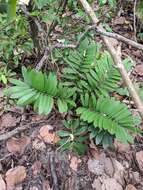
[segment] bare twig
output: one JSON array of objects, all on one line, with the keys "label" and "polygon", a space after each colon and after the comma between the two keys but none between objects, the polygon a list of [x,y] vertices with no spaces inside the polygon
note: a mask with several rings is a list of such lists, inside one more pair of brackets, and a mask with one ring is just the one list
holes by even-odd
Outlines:
[{"label": "bare twig", "polygon": [[22,126],[18,127],[11,131],[7,132],[3,134],[0,134],[0,141],[6,140],[11,137],[17,134],[18,133],[23,131],[34,126],[39,126],[37,125],[47,122],[45,121],[41,121],[39,122],[33,122]]},{"label": "bare twig", "polygon": [[141,50],[143,50],[143,45],[138,43],[123,36],[119,34],[115,33],[108,32],[99,30],[96,25],[91,26],[87,27],[87,28],[81,35],[79,39],[76,44],[66,44],[68,45],[61,44],[59,43],[54,45],[49,48],[48,47],[46,48],[43,56],[39,62],[36,67],[37,70],[40,70],[42,67],[47,58],[48,58],[49,52],[56,48],[64,49],[67,48],[73,48],[71,49],[77,48],[80,44],[80,43],[84,38],[87,33],[91,30],[94,30],[101,35],[116,39],[125,43]]},{"label": "bare twig", "polygon": [[137,0],[134,0],[134,24],[133,22],[134,28],[134,40],[137,41],[136,36],[136,10]]},{"label": "bare twig", "polygon": [[132,46],[141,50],[143,50],[143,45],[138,43],[123,36],[119,34],[115,33],[108,32],[102,31],[97,28],[95,28],[96,32],[97,32],[102,35],[116,39],[127,44]]},{"label": "bare twig", "polygon": [[[132,98],[133,99],[138,110],[143,121],[143,106],[142,102],[139,97],[133,85],[131,80],[130,79],[126,70],[125,69],[123,64],[122,63],[121,57],[119,53],[119,52],[116,51],[111,42],[109,37],[105,36],[102,35],[102,38],[107,47],[107,48],[111,55],[113,59],[114,63],[117,67],[118,68],[123,80],[127,87]],[[79,0],[87,13],[91,18],[93,22],[97,27],[95,27],[99,30],[97,31],[106,32],[100,23],[98,26],[98,22],[99,22],[93,10],[89,4],[86,0]]]}]

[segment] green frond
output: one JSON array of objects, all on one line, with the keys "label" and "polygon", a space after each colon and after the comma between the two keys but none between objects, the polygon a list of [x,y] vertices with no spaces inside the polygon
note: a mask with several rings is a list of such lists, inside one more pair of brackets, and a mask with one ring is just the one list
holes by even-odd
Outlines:
[{"label": "green frond", "polygon": [[45,73],[44,73],[37,71],[33,69],[26,69],[24,66],[22,69],[22,73],[24,80],[24,81],[17,80],[13,79],[10,80],[11,82],[14,86],[13,86],[6,90],[6,94],[11,98],[16,99],[18,99],[17,104],[24,106],[29,105],[27,104],[32,104],[34,105],[34,109],[38,110],[38,114],[48,115],[51,111],[54,105],[54,103],[57,103],[60,113],[67,112],[70,106],[70,108],[76,105],[72,98],[74,96],[75,92],[75,88],[64,87],[62,84],[58,83],[56,75],[53,73],[49,73],[48,77]]},{"label": "green frond", "polygon": [[[83,107],[79,107],[77,110],[77,114],[79,114],[81,119],[86,122],[91,123],[97,128],[108,131],[111,135],[115,135],[118,139],[124,142],[133,142],[133,139],[129,132],[135,132],[133,125],[133,121],[132,116],[130,112],[126,106],[118,101],[117,101],[113,99],[101,97],[97,101],[97,103],[95,99],[94,101],[95,103],[90,106],[82,100],[81,102],[83,102]],[[87,99],[89,100],[92,99],[91,97]],[[88,95],[85,95],[84,99],[86,99],[86,96]]]},{"label": "green frond", "polygon": [[86,41],[86,47],[84,43],[84,45],[80,47],[76,50],[72,50],[69,55],[67,59],[68,67],[63,70],[63,79],[66,80],[66,84],[73,87],[77,87],[77,89],[79,92],[83,90],[85,90],[89,92],[94,92],[98,98],[102,95],[106,97],[110,94],[109,93],[114,91],[118,88],[121,77],[117,69],[113,67],[113,62],[110,55],[106,52],[102,53],[102,54],[103,55],[99,56],[101,54],[98,48],[97,49],[97,44],[93,43],[90,43]]}]

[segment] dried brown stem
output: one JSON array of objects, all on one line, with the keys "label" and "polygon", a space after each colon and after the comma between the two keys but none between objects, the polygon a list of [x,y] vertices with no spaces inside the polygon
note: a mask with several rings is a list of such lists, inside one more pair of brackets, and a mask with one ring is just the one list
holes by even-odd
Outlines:
[{"label": "dried brown stem", "polygon": [[[137,108],[139,112],[142,119],[143,121],[143,106],[142,102],[139,97],[138,94],[135,89],[133,85],[131,80],[130,79],[126,70],[125,69],[123,64],[122,63],[121,56],[119,52],[120,51],[116,51],[111,42],[110,38],[106,36],[102,35],[102,38],[107,47],[107,48],[111,55],[113,59],[114,63],[117,67],[118,68],[123,80],[126,85],[133,100],[134,101]],[[89,4],[86,0],[79,0],[79,1],[82,5],[84,8],[86,12],[91,18],[93,22],[96,26],[97,30],[102,32],[106,32],[104,28],[103,28],[101,24],[98,25],[99,21],[90,5]]]},{"label": "dried brown stem", "polygon": [[11,131],[1,134],[0,135],[0,141],[6,140],[19,133],[25,130],[34,126],[40,126],[38,125],[44,123],[47,121],[40,121],[38,122],[33,122],[29,124],[28,124],[18,127]]}]

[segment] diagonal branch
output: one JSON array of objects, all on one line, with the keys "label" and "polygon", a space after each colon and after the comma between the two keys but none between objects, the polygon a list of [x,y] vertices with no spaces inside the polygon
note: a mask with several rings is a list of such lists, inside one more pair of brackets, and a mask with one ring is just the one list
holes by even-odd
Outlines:
[{"label": "diagonal branch", "polygon": [[[142,102],[139,97],[133,85],[131,80],[130,79],[126,70],[125,69],[123,64],[122,63],[121,56],[118,50],[117,52],[114,47],[113,47],[109,37],[102,35],[101,36],[102,38],[107,47],[107,48],[111,55],[113,59],[114,63],[117,67],[118,68],[123,80],[126,85],[131,96],[134,101],[137,108],[139,112],[142,119],[143,121],[143,106]],[[101,24],[98,25],[99,21],[90,5],[89,4],[86,0],[79,0],[79,1],[82,5],[84,8],[86,12],[91,18],[93,22],[98,30],[98,31],[105,32],[106,32],[104,28],[103,28]]]}]

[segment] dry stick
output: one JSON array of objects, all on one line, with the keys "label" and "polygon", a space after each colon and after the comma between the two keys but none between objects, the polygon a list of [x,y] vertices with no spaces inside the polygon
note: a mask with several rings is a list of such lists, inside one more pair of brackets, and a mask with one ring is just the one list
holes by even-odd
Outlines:
[{"label": "dry stick", "polygon": [[0,134],[0,141],[5,140],[6,140],[20,132],[21,132],[29,128],[34,126],[34,125],[38,126],[37,125],[47,122],[45,121],[41,121],[39,122],[33,122],[29,124],[28,124],[18,127],[11,131],[4,133],[5,134]]},{"label": "dry stick", "polygon": [[141,50],[143,50],[143,45],[138,43],[123,36],[119,34],[115,33],[107,32],[99,30],[97,29],[99,28],[95,28],[96,32],[97,32],[102,35],[116,39],[125,43],[132,46]]},{"label": "dry stick", "polygon": [[55,48],[62,48],[60,49],[69,48],[73,48],[73,49],[78,47],[80,44],[80,43],[85,36],[90,30],[94,30],[101,35],[102,35],[113,38],[117,40],[121,41],[125,43],[141,50],[143,50],[143,45],[138,43],[123,36],[119,34],[115,33],[108,32],[99,30],[96,25],[91,26],[87,27],[87,29],[82,33],[80,38],[79,39],[76,44],[67,44],[69,45],[59,44],[59,43],[54,45],[49,48],[48,47],[46,48],[43,56],[39,62],[36,67],[37,70],[40,70],[42,67],[48,56],[50,52],[51,51]]},{"label": "dry stick", "polygon": [[136,36],[136,32],[137,34],[136,29],[136,10],[137,0],[135,0],[134,3],[134,24],[133,22],[134,28],[134,40],[137,41]]},{"label": "dry stick", "polygon": [[[124,67],[123,63],[122,65],[121,55],[115,49],[112,45],[111,41],[109,40],[111,39],[106,36],[102,36],[102,38],[106,45],[108,50],[110,53],[113,59],[114,63],[117,67],[118,68],[123,80],[127,87],[132,98],[133,99],[138,110],[143,121],[143,105],[132,83],[132,82],[129,77],[127,72]],[[105,31],[101,24],[98,25],[99,21],[96,16],[93,10],[89,4],[86,0],[79,0],[87,13],[91,18],[93,22],[97,27],[98,31],[105,32]]]}]

